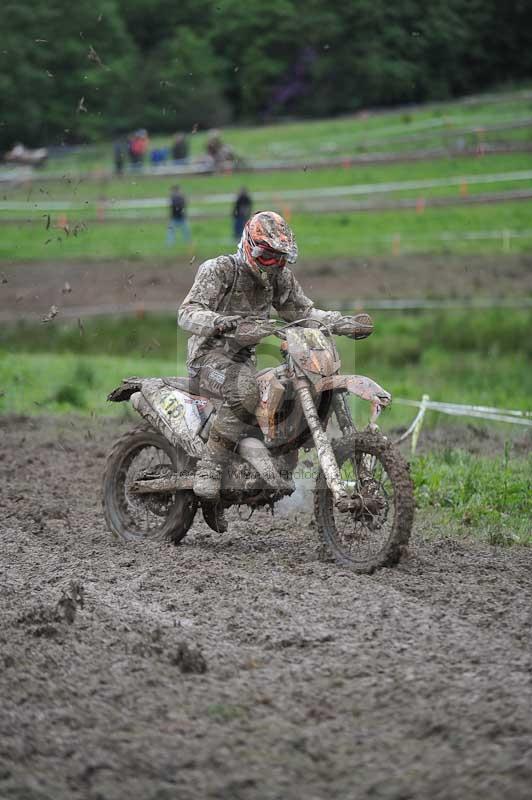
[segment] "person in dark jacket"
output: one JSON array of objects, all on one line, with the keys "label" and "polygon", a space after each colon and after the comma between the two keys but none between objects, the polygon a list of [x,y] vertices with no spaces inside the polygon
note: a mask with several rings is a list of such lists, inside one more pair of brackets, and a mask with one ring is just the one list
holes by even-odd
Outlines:
[{"label": "person in dark jacket", "polygon": [[251,215],[252,207],[252,200],[246,188],[242,187],[235,201],[233,208],[234,238],[238,241],[241,239],[244,229],[245,224]]},{"label": "person in dark jacket", "polygon": [[190,229],[188,223],[186,215],[186,200],[178,185],[172,188],[170,199],[170,219],[167,231],[167,246],[175,244],[176,238],[176,230],[180,227],[184,242],[189,243],[191,239]]}]

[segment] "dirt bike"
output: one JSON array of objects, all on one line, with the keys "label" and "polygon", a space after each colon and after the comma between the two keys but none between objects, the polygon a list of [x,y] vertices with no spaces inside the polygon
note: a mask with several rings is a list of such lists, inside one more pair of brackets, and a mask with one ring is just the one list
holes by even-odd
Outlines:
[{"label": "dirt bike", "polygon": [[[331,330],[321,322],[298,320],[273,330],[281,342],[282,364],[257,372],[260,402],[256,410],[257,434],[241,439],[224,470],[219,504],[204,502],[193,493],[195,466],[203,454],[220,399],[213,395],[200,396],[192,381],[186,378],[128,378],[107,397],[112,401],[129,401],[148,424],[127,433],[116,442],[109,455],[103,481],[103,508],[109,530],[126,541],[162,536],[178,544],[190,528],[200,505],[206,523],[217,532],[225,530],[223,508],[246,505],[251,509],[273,504],[280,498],[263,477],[258,461],[266,456],[280,474],[291,479],[282,482],[293,488],[292,478],[298,462],[298,450],[315,448],[318,466],[314,490],[314,513],[321,542],[337,562],[357,572],[370,573],[377,568],[397,564],[411,534],[414,510],[413,489],[407,464],[392,442],[378,430],[377,417],[391,402],[391,395],[370,378],[354,375],[340,375],[340,359]],[[350,393],[370,402],[370,420],[365,430],[357,431],[346,395]],[[326,431],[334,414],[342,436],[331,442]]]}]

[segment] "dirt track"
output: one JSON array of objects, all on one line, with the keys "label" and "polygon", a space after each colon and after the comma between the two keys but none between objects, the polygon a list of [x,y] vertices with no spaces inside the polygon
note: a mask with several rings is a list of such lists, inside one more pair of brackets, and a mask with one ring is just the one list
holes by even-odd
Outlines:
[{"label": "dirt track", "polygon": [[[490,298],[526,297],[532,294],[532,258],[526,254],[501,256],[408,256],[365,259],[337,259],[331,262],[302,260],[294,269],[304,288],[316,302],[345,301],[348,297],[351,302],[372,299],[417,298],[473,299]],[[138,309],[143,307],[175,309],[190,288],[198,263],[175,259],[175,263],[158,261],[148,262],[118,261],[14,263],[0,262],[0,320],[15,319],[30,315],[42,316],[55,304],[61,314],[82,315],[96,308],[112,313],[116,307]],[[65,283],[69,285],[71,291],[64,293]]]},{"label": "dirt track", "polygon": [[317,558],[312,520],[304,513],[280,519],[261,514],[218,537],[198,523],[179,549],[155,542],[127,547],[109,538],[99,508],[99,483],[106,451],[119,428],[117,422],[36,421],[2,419],[0,425],[2,556],[0,567],[0,798],[23,800],[114,799],[170,800],[225,799],[434,798],[529,798],[532,781],[532,640],[530,552],[519,548],[500,550],[454,541],[439,534],[429,544],[420,523],[409,558],[394,570],[385,570],[372,577],[353,576]]}]

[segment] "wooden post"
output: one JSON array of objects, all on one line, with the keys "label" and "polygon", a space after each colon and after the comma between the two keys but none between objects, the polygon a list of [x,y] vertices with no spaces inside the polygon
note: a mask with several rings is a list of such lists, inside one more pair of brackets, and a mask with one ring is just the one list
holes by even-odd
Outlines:
[{"label": "wooden post", "polygon": [[420,413],[416,424],[412,434],[411,451],[412,455],[415,455],[415,453],[419,436],[423,422],[426,408],[426,405],[430,399],[428,394],[423,394],[421,402]]},{"label": "wooden post", "polygon": [[504,229],[502,233],[503,249],[504,252],[509,252],[510,250],[510,245],[511,231],[507,229]]},{"label": "wooden post", "polygon": [[402,234],[398,233],[393,236],[392,243],[392,253],[395,257],[400,255],[401,245],[401,235]]}]

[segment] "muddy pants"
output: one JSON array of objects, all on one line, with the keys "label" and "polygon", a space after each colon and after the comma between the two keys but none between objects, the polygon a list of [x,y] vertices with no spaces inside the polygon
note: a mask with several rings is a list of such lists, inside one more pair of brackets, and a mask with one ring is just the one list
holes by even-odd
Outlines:
[{"label": "muddy pants", "polygon": [[192,366],[191,375],[191,386],[197,386],[197,394],[208,392],[224,400],[211,427],[210,440],[217,441],[232,450],[243,436],[253,434],[257,429],[255,414],[259,401],[259,391],[256,379],[256,369],[251,358],[239,362],[232,359],[226,353],[212,352],[197,359]]}]

